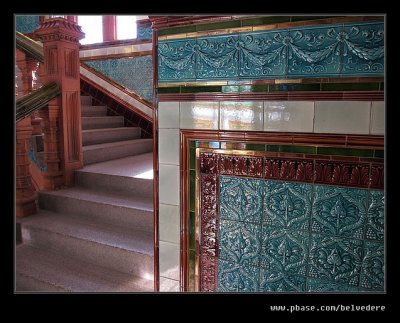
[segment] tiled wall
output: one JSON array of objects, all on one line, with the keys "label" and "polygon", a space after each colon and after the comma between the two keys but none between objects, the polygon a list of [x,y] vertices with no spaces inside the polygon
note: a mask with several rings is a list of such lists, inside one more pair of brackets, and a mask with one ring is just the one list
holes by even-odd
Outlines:
[{"label": "tiled wall", "polygon": [[220,176],[219,221],[218,291],[223,292],[274,292],[375,291],[384,291],[384,195],[382,191],[354,188],[235,177],[231,176]]},{"label": "tiled wall", "polygon": [[39,25],[39,16],[15,16],[16,31],[18,31],[22,33],[32,33]]},{"label": "tiled wall", "polygon": [[138,25],[137,30],[138,39],[143,40],[152,39],[152,30],[151,26],[142,26]]},{"label": "tiled wall", "polygon": [[118,83],[135,92],[147,100],[152,102],[153,96],[153,79],[152,58],[150,54],[146,56],[114,59],[87,61],[86,63],[97,70]]},{"label": "tiled wall", "polygon": [[158,48],[158,78],[159,82],[180,81],[267,79],[302,78],[329,77],[368,76],[384,76],[384,22],[372,22],[370,23],[353,23],[313,26],[299,26],[287,28],[253,32],[243,32],[221,35],[190,38],[160,40]]},{"label": "tiled wall", "polygon": [[[180,129],[226,130],[304,132],[318,132],[380,134],[384,134],[384,103],[380,101],[334,101],[284,101],[280,102],[264,101],[257,102],[229,101],[216,101],[208,102],[198,101],[196,102],[160,102],[158,106],[158,116],[159,142],[158,146],[159,166],[159,193],[160,271],[160,291],[179,290],[179,257],[180,247],[179,243],[180,227],[180,188],[179,175],[180,169],[179,156],[180,138],[179,133]],[[329,114],[333,108],[336,112],[333,117]]]}]

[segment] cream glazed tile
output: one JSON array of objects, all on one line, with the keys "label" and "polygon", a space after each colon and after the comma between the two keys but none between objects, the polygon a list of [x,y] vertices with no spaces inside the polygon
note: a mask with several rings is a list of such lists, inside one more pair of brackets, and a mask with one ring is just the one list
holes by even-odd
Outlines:
[{"label": "cream glazed tile", "polygon": [[175,128],[175,129],[179,128],[179,102],[160,102],[158,105],[158,125],[160,129],[163,128]]},{"label": "cream glazed tile", "polygon": [[235,102],[227,101],[225,102],[220,102],[220,130],[231,130],[254,131],[263,131],[263,101],[241,101]]},{"label": "cream glazed tile", "polygon": [[313,132],[314,114],[314,101],[264,101],[264,131],[300,132]]},{"label": "cream glazed tile", "polygon": [[370,133],[374,135],[384,135],[385,131],[385,102],[383,101],[374,101],[372,102],[371,113],[371,131]]},{"label": "cream glazed tile", "polygon": [[335,133],[358,134],[369,134],[370,124],[370,119],[371,101],[315,101],[315,108],[314,131],[316,133]]},{"label": "cream glazed tile", "polygon": [[219,109],[219,102],[210,102],[199,101],[195,102],[180,102],[180,128],[185,129],[218,129]]},{"label": "cream glazed tile", "polygon": [[159,203],[169,204],[174,205],[180,205],[180,196],[179,173],[179,166],[175,165],[168,165],[160,163],[159,168]]},{"label": "cream glazed tile", "polygon": [[159,157],[159,163],[179,165],[179,150],[180,144],[179,129],[159,129],[159,139],[158,143]]},{"label": "cream glazed tile", "polygon": [[159,207],[159,234],[160,240],[179,244],[180,238],[180,212],[179,207],[174,205],[160,204]]},{"label": "cream glazed tile", "polygon": [[171,279],[179,281],[179,267],[180,263],[179,258],[179,244],[169,243],[170,242],[159,241],[159,260],[160,276]]}]

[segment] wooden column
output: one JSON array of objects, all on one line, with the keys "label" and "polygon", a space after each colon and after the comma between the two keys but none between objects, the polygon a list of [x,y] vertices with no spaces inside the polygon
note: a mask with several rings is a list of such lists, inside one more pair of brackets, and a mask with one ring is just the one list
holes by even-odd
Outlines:
[{"label": "wooden column", "polygon": [[112,41],[117,39],[116,18],[116,16],[108,15],[104,15],[106,16],[102,16],[103,28],[103,41]]},{"label": "wooden column", "polygon": [[28,155],[28,141],[32,135],[32,126],[30,117],[27,117],[17,123],[16,128],[16,217],[22,217],[37,213],[36,200],[36,193],[32,184],[29,169],[29,165],[30,163]]},{"label": "wooden column", "polygon": [[43,44],[44,54],[44,61],[43,84],[54,81],[60,86],[61,94],[58,98],[52,101],[46,109],[42,109],[40,116],[43,120],[44,126],[44,133],[45,159],[47,164],[46,179],[46,188],[54,189],[63,185],[72,186],[74,181],[74,170],[82,168],[83,164],[81,121],[80,82],[79,40],[83,38],[84,34],[79,25],[72,21],[62,18],[46,19],[34,32]]}]

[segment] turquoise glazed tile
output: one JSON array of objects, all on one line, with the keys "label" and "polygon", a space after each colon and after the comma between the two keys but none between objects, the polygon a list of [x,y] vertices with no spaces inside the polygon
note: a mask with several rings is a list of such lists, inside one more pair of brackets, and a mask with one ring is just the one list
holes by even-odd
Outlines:
[{"label": "turquoise glazed tile", "polygon": [[308,253],[309,245],[309,233],[307,232],[283,230],[281,229],[272,229],[263,227],[263,236],[264,240],[262,246],[262,252],[260,260],[261,267],[268,269],[268,272],[277,276],[284,275],[288,276],[293,275],[297,275],[306,276],[307,270]]},{"label": "turquoise glazed tile", "polygon": [[305,290],[306,286],[306,278],[300,275],[286,274],[283,272],[270,271],[270,270],[264,268],[260,268],[260,286],[259,290],[263,292],[301,292]]},{"label": "turquoise glazed tile", "polygon": [[218,292],[254,292],[258,291],[259,283],[259,273],[260,269],[258,267],[248,266],[243,266],[219,259],[218,262]]},{"label": "turquoise glazed tile", "polygon": [[259,256],[261,249],[261,243],[260,239],[261,231],[261,226],[256,224],[225,220],[220,220],[219,233],[219,257],[234,263],[238,263],[241,265],[248,265],[259,266]]},{"label": "turquoise glazed tile", "polygon": [[275,227],[285,229],[309,230],[309,226],[312,202],[312,185],[300,183],[273,181],[265,181],[265,195],[263,203],[263,224],[270,227]]},{"label": "turquoise glazed tile", "polygon": [[39,16],[35,15],[36,16],[28,15],[16,15],[15,18],[15,27],[16,31],[23,33],[30,33],[34,32],[37,27],[39,27],[40,22],[39,21]]},{"label": "turquoise glazed tile", "polygon": [[383,291],[384,289],[385,266],[384,261],[384,247],[383,243],[378,243],[370,242],[366,241],[364,247],[364,255],[361,272],[361,280],[360,287],[365,290],[378,291]]},{"label": "turquoise glazed tile", "polygon": [[170,41],[160,41],[158,47],[158,73],[160,81],[192,80],[195,80],[196,76],[196,46],[196,39],[188,39],[177,41],[176,40]]},{"label": "turquoise glazed tile", "polygon": [[287,47],[285,40],[287,39],[288,31],[283,29],[282,30],[253,33],[249,33],[241,34],[239,45],[241,52],[239,68],[241,78],[257,79],[258,78],[283,78],[286,73]]},{"label": "turquoise glazed tile", "polygon": [[332,281],[325,279],[316,279],[308,278],[307,281],[307,286],[306,291],[309,292],[358,292],[359,288],[345,284],[337,283],[333,283]]},{"label": "turquoise glazed tile", "polygon": [[384,23],[365,23],[363,24],[345,24],[343,32],[339,37],[340,38],[343,54],[342,52],[343,65],[341,73],[344,76],[384,76]]},{"label": "turquoise glazed tile", "polygon": [[152,30],[151,26],[146,27],[140,26],[139,25],[137,29],[137,33],[138,37],[137,38],[141,40],[145,40],[152,39]]},{"label": "turquoise glazed tile", "polygon": [[384,215],[385,217],[384,202],[384,191],[372,190],[370,192],[370,202],[368,210],[366,227],[365,232],[365,239],[383,241],[384,237],[384,226],[385,222]]},{"label": "turquoise glazed tile", "polygon": [[335,26],[313,27],[291,29],[288,37],[286,41],[288,49],[288,77],[328,77],[340,74],[340,44],[338,37],[342,30],[342,25]]},{"label": "turquoise glazed tile", "polygon": [[196,74],[196,79],[224,79],[237,77],[238,71],[239,50],[238,45],[238,36],[232,35],[227,36],[201,37],[197,38],[197,44],[193,47],[197,55]]},{"label": "turquoise glazed tile", "polygon": [[220,176],[220,215],[221,219],[227,219],[235,221],[242,221],[256,223],[260,223],[262,215],[262,203],[263,199],[262,194],[263,180],[256,179],[242,178],[227,176]]},{"label": "turquoise glazed tile", "polygon": [[309,260],[308,277],[312,278],[325,279],[333,283],[340,283],[349,285],[355,287],[359,287],[360,274],[362,263],[362,246],[363,242],[359,240],[355,240],[333,237],[317,234],[312,234],[310,242]]},{"label": "turquoise glazed tile", "polygon": [[368,199],[368,190],[364,189],[347,188],[324,185],[315,185],[315,190],[312,211],[312,220],[311,224],[313,232],[322,233],[336,236],[362,239],[364,234],[364,225],[366,214]]}]

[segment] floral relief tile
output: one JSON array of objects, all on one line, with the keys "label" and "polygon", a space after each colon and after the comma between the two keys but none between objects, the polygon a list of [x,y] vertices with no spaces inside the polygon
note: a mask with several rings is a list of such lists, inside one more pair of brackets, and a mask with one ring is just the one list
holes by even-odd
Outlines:
[{"label": "floral relief tile", "polygon": [[356,287],[359,287],[360,274],[362,263],[362,246],[363,242],[359,240],[355,240],[333,237],[317,234],[312,234],[310,242],[309,260],[308,277],[328,280],[333,283],[341,283]]},{"label": "floral relief tile", "polygon": [[279,228],[275,229],[267,228],[263,227],[263,238],[260,261],[260,266],[268,269],[268,271],[277,275],[283,274],[298,275],[306,276],[307,272],[307,267],[309,243],[309,232],[291,231]]},{"label": "floral relief tile", "polygon": [[262,201],[263,199],[262,194],[263,180],[225,176],[220,176],[220,217],[223,219],[227,219],[237,221],[242,221],[256,223],[260,223],[262,215]]},{"label": "floral relief tile", "polygon": [[309,77],[319,77],[320,75],[329,76],[333,76],[339,74],[341,69],[340,60],[340,43],[339,36],[342,31],[342,26],[326,26],[322,27],[315,27],[291,29],[287,38],[288,54],[288,76]]},{"label": "floral relief tile", "polygon": [[372,23],[356,24],[352,24],[345,24],[343,32],[339,37],[342,44],[342,53],[343,65],[341,74],[345,76],[358,75],[358,76],[379,75],[384,73],[384,23]]},{"label": "floral relief tile", "polygon": [[364,234],[364,224],[366,216],[366,208],[368,201],[368,191],[364,189],[345,188],[341,187],[322,185],[315,185],[314,199],[312,209],[312,215],[311,230],[314,232],[344,237],[362,239]]},{"label": "floral relief tile", "polygon": [[365,241],[364,250],[364,255],[361,272],[361,281],[360,286],[362,289],[374,291],[383,291],[384,289],[385,268],[384,255],[384,244]]},{"label": "floral relief tile", "polygon": [[196,44],[193,48],[197,55],[196,74],[196,79],[206,79],[210,78],[214,79],[234,77],[238,76],[238,62],[239,58],[238,43],[238,36],[234,35],[227,36],[221,36],[199,37]]},{"label": "floral relief tile", "polygon": [[268,180],[264,186],[265,192],[263,204],[263,224],[270,227],[276,227],[288,229],[309,230],[309,226],[312,202],[312,185],[308,184],[293,183],[289,182],[274,181]]},{"label": "floral relief tile", "polygon": [[270,31],[254,33],[244,33],[240,35],[239,48],[241,48],[241,52],[239,64],[239,73],[240,77],[254,79],[267,77],[271,78],[275,77],[282,78],[286,75],[286,70],[287,50],[285,42],[288,32],[289,31],[283,29],[276,31]]},{"label": "floral relief tile", "polygon": [[351,286],[347,284],[335,283],[327,279],[316,279],[308,278],[307,280],[307,284],[306,291],[309,292],[358,292],[360,288],[352,286]]},{"label": "floral relief tile", "polygon": [[384,203],[384,191],[379,190],[370,190],[370,202],[367,215],[367,220],[365,232],[365,239],[383,241],[384,237],[385,214]]},{"label": "floral relief tile", "polygon": [[260,267],[260,286],[259,290],[263,292],[300,292],[305,291],[306,285],[306,277],[300,275],[292,274],[286,274],[285,272],[281,272],[271,271],[267,269]]},{"label": "floral relief tile", "polygon": [[254,292],[258,291],[259,285],[259,273],[260,269],[258,267],[248,266],[243,266],[219,259],[218,264],[218,292]]},{"label": "floral relief tile", "polygon": [[256,224],[225,220],[220,220],[219,233],[219,257],[234,263],[238,263],[241,265],[246,265],[259,266],[259,257],[261,249],[261,243],[260,239],[261,231],[261,226]]}]

